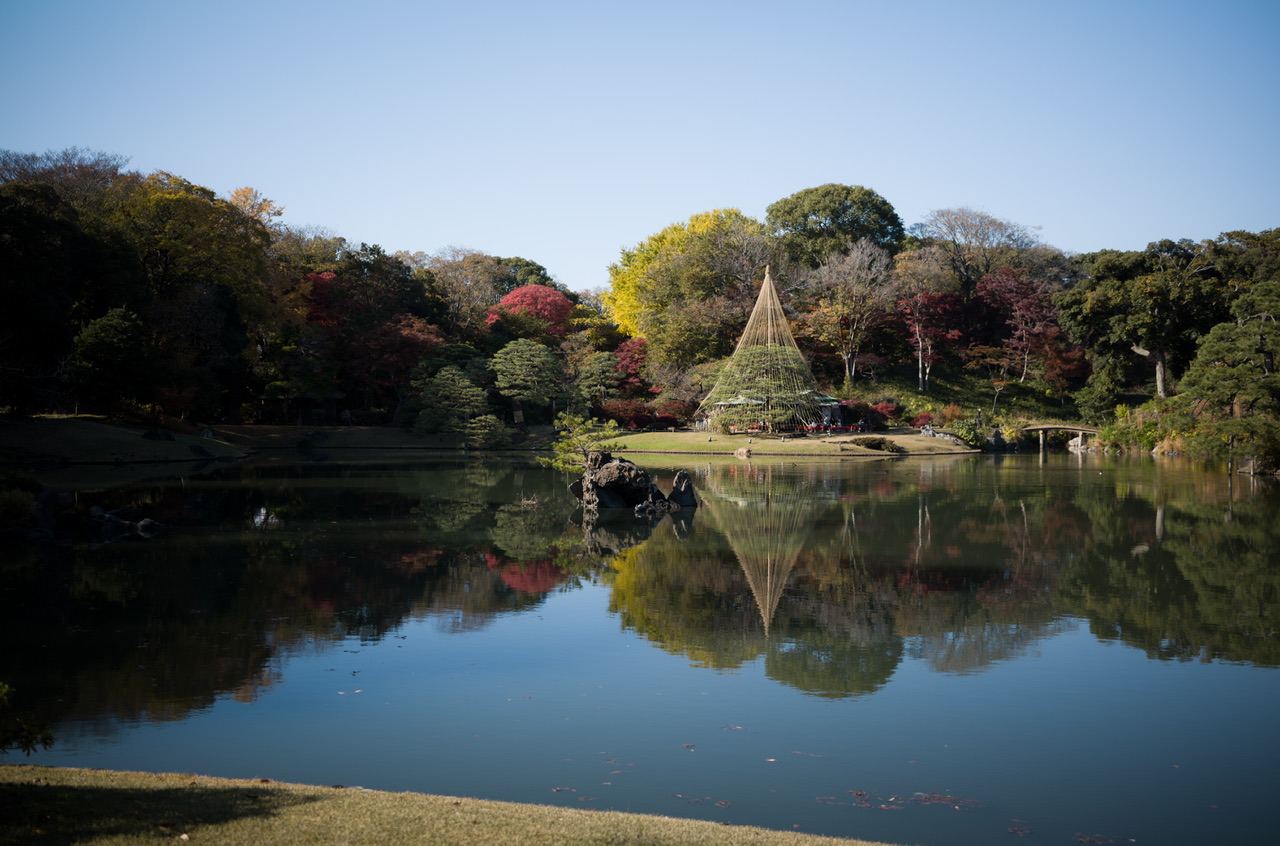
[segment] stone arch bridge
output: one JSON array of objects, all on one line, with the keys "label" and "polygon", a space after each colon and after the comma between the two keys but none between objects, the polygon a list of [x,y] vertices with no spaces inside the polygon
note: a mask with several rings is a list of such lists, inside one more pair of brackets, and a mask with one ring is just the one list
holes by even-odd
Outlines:
[{"label": "stone arch bridge", "polygon": [[1027,434],[1038,433],[1040,449],[1043,453],[1046,448],[1046,437],[1048,432],[1055,431],[1076,432],[1080,440],[1080,449],[1084,448],[1089,435],[1097,435],[1100,430],[1095,427],[1073,424],[1035,424],[1023,427],[1019,431]]}]

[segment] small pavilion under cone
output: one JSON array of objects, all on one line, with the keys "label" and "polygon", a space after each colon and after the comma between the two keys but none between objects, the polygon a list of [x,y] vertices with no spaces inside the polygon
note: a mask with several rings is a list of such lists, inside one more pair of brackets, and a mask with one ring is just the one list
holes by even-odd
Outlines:
[{"label": "small pavilion under cone", "polygon": [[838,405],[838,399],[820,394],[812,374],[791,333],[767,266],[765,276],[754,308],[733,354],[723,367],[715,385],[699,407],[699,413],[737,428],[773,431],[816,425],[825,420],[823,410]]}]

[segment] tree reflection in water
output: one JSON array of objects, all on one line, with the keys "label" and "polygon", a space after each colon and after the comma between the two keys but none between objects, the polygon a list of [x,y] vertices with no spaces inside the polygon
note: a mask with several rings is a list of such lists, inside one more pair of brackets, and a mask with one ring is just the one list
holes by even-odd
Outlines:
[{"label": "tree reflection in water", "polygon": [[762,656],[770,677],[817,696],[840,697],[865,694],[883,686],[904,656],[916,657],[939,672],[969,674],[1020,655],[1037,643],[1087,619],[1096,634],[1133,643],[1153,657],[1202,657],[1276,664],[1277,555],[1274,533],[1266,524],[1276,505],[1271,497],[1229,502],[1229,520],[1217,495],[1205,497],[1203,473],[1191,477],[1202,490],[1184,502],[1171,491],[1119,473],[1120,497],[1086,487],[1033,483],[990,464],[938,462],[858,475],[856,483],[828,468],[739,464],[706,467],[696,475],[701,504],[695,531],[682,541],[660,526],[649,541],[616,556],[612,607],[628,626],[666,649],[707,667],[730,671]]},{"label": "tree reflection in water", "polygon": [[735,463],[707,466],[694,473],[701,509],[652,525],[625,513],[583,528],[562,475],[510,462],[440,462],[414,467],[297,467],[271,471],[230,468],[208,479],[82,496],[82,504],[135,504],[173,529],[161,538],[96,548],[78,545],[7,553],[0,565],[0,613],[6,646],[0,669],[21,711],[49,723],[179,719],[225,695],[248,700],[277,682],[285,657],[349,639],[381,640],[409,620],[431,620],[445,632],[476,631],[503,615],[539,606],[547,594],[593,580],[609,587],[610,609],[628,629],[700,667],[730,672],[758,660],[770,678],[815,696],[841,699],[876,692],[912,656],[939,673],[973,673],[1022,654],[1040,640],[1084,620],[1097,637],[1133,645],[1154,659],[1243,662],[1280,667],[1280,543],[1276,530],[1277,497],[1271,487],[1232,486],[1210,473],[1178,473],[1144,464],[1039,470],[1027,461],[967,460],[834,466]]}]

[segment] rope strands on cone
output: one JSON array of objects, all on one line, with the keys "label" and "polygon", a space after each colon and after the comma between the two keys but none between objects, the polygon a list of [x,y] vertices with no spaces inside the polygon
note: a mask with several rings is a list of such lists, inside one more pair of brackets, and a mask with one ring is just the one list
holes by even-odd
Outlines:
[{"label": "rope strands on cone", "polygon": [[731,357],[724,365],[714,387],[699,407],[700,413],[721,418],[733,426],[773,431],[779,427],[815,425],[823,420],[822,408],[839,404],[836,399],[819,394],[811,371],[792,335],[767,266],[757,300],[741,337]]}]

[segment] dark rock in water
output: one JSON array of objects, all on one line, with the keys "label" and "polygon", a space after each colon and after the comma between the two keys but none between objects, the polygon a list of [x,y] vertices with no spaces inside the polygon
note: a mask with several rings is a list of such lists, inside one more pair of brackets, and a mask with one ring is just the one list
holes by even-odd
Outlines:
[{"label": "dark rock in water", "polygon": [[581,479],[581,501],[588,510],[634,508],[642,503],[654,501],[665,501],[665,497],[652,481],[647,472],[628,460],[617,458],[606,452],[594,452],[588,456],[584,473]]},{"label": "dark rock in water", "polygon": [[83,527],[92,543],[105,544],[131,537],[150,538],[167,530],[167,526],[149,518],[141,517],[138,509],[134,507],[125,507],[109,511],[95,505],[88,508],[87,519]]},{"label": "dark rock in water", "polygon": [[150,538],[167,530],[167,526],[149,518],[143,518],[136,523],[136,533],[142,537],[146,538]]},{"label": "dark rock in water", "polygon": [[668,501],[682,508],[696,508],[698,504],[694,494],[691,480],[686,470],[679,470],[674,478],[672,492],[667,496]]},{"label": "dark rock in water", "polygon": [[672,498],[666,497],[654,483],[647,472],[628,460],[615,457],[606,452],[593,452],[587,458],[583,475],[571,485],[570,489],[588,511],[607,509],[633,509],[638,516],[659,515],[697,506],[687,472],[681,471],[677,476]]}]

